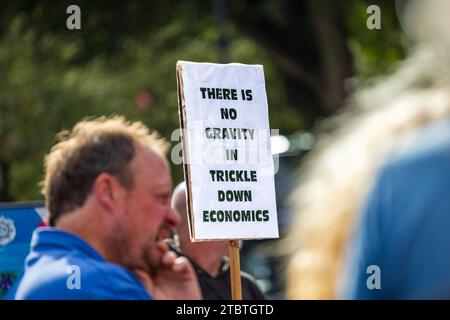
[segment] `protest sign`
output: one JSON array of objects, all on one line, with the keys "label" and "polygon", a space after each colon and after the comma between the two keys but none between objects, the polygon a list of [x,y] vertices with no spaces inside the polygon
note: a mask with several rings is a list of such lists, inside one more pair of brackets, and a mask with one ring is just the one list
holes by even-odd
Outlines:
[{"label": "protest sign", "polygon": [[199,63],[179,61],[177,65],[178,100],[183,146],[183,157],[187,190],[189,224],[192,241],[227,239],[258,239],[278,237],[278,229],[274,182],[274,166],[271,152],[268,107],[263,69],[261,65]]}]

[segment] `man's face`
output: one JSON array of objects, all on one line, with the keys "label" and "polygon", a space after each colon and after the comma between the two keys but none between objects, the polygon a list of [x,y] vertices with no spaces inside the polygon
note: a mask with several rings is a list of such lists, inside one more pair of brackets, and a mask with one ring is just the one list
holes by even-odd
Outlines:
[{"label": "man's face", "polygon": [[128,250],[126,254],[126,266],[130,268],[137,268],[146,270],[153,274],[159,265],[162,252],[157,248],[157,243],[168,237],[168,230],[177,226],[179,222],[179,218],[171,208],[170,203],[172,184],[169,169],[167,162],[158,155],[149,149],[142,147],[137,147],[135,156],[131,162],[131,168],[134,178],[134,187],[128,191],[126,196],[124,213],[121,217],[121,223],[125,234]]}]

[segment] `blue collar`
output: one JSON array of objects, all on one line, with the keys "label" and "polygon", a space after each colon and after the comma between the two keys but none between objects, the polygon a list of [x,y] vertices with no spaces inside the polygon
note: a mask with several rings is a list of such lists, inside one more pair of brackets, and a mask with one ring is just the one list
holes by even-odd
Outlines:
[{"label": "blue collar", "polygon": [[72,233],[65,231],[52,227],[40,227],[34,231],[31,241],[31,250],[37,252],[41,251],[41,248],[50,246],[50,247],[63,249],[66,250],[73,250],[75,249],[82,252],[86,255],[96,260],[106,261],[91,245],[76,235]]}]

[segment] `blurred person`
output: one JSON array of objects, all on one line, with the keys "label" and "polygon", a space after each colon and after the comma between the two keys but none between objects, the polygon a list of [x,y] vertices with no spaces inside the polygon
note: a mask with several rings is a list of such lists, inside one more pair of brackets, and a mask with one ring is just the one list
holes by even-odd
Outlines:
[{"label": "blurred person", "polygon": [[[450,166],[450,116],[413,133],[402,141],[379,172],[377,180],[364,209],[356,238],[352,242],[351,256],[347,278],[349,282],[345,294],[352,299],[450,299]],[[450,96],[446,102],[450,106]]]},{"label": "blurred person", "polygon": [[[179,253],[189,259],[194,267],[199,281],[204,300],[231,300],[231,294],[230,265],[227,255],[228,249],[228,241],[213,241],[191,242],[190,239],[187,213],[186,190],[186,186],[184,182],[178,185],[175,189],[172,198],[172,206],[179,215],[181,222],[177,228],[176,241],[180,251]],[[254,278],[250,275],[241,271],[241,278],[242,296],[243,300],[262,300],[266,298],[258,287]]]},{"label": "blurred person", "polygon": [[84,120],[75,125],[72,131],[63,131],[58,136],[59,141],[46,157],[43,190],[49,215],[49,227],[39,228],[34,232],[30,252],[25,262],[25,270],[8,294],[9,299],[194,299],[202,297],[194,271],[188,261],[184,257],[177,258],[164,241],[168,234],[168,230],[180,223],[177,214],[170,208],[171,180],[168,163],[164,155],[168,144],[140,122],[129,123],[122,116],[110,118],[103,117],[92,120]]},{"label": "blurred person", "polygon": [[[356,92],[349,106],[343,113],[323,122],[317,146],[308,156],[306,161],[300,169],[300,181],[291,198],[297,215],[285,244],[291,254],[287,271],[287,296],[293,299],[332,299],[342,297],[370,297],[359,293],[355,284],[366,287],[366,281],[369,276],[366,269],[355,268],[356,260],[374,263],[369,252],[376,246],[378,257],[397,254],[410,259],[419,259],[419,250],[407,255],[408,245],[421,246],[423,251],[434,242],[414,242],[413,225],[420,230],[417,218],[434,209],[430,199],[423,199],[421,213],[392,212],[393,207],[378,215],[402,215],[397,219],[391,219],[392,223],[408,223],[409,227],[399,227],[398,233],[406,238],[398,246],[390,241],[397,239],[393,235],[387,243],[387,229],[379,232],[386,232],[384,242],[378,243],[374,232],[371,239],[377,244],[371,243],[363,230],[378,227],[366,221],[388,222],[374,217],[378,214],[368,212],[364,219],[360,236],[367,240],[357,245],[361,240],[353,240],[352,235],[358,230],[359,214],[376,178],[377,171],[396,146],[396,142],[436,122],[445,121],[450,116],[449,47],[448,37],[441,23],[448,24],[450,19],[442,19],[424,33],[424,24],[417,23],[421,30],[417,37],[418,45],[409,58],[404,61],[392,75],[379,78],[375,84]],[[405,262],[402,266],[397,263],[396,268],[407,268],[408,281],[413,281],[413,272],[423,265]],[[437,7],[448,3],[434,1],[427,10],[420,9],[430,14],[438,12],[445,13],[450,11]],[[417,179],[404,179],[416,185],[411,187],[412,196],[416,196],[420,188],[424,188]],[[363,250],[347,251],[348,241]],[[387,191],[377,187],[370,199]],[[413,173],[412,166],[406,168],[401,177]],[[430,236],[431,230],[425,230],[418,237]],[[407,162],[406,158],[400,157],[396,164]],[[425,143],[429,135],[424,133],[424,139],[417,142]],[[439,269],[437,265],[424,270],[431,273],[433,268]],[[446,254],[443,246],[438,246],[441,254]],[[381,281],[387,281],[381,268]],[[398,269],[396,275],[401,276],[402,269]],[[427,14],[424,20],[433,21]],[[369,199],[369,212],[373,205]],[[410,215],[411,222],[403,216]],[[353,253],[358,256],[348,260]],[[416,170],[422,170],[421,166],[415,166]],[[395,296],[386,293],[385,298]],[[390,233],[397,232],[393,226]],[[443,189],[438,194],[446,194]],[[430,217],[432,223],[437,218]],[[431,275],[423,278],[430,280]],[[444,178],[446,171],[442,168]],[[438,188],[445,186],[441,183]]]}]

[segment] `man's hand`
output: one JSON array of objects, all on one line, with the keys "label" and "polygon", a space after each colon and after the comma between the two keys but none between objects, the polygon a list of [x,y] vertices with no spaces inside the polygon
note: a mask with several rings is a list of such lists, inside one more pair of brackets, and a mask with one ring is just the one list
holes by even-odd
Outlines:
[{"label": "man's hand", "polygon": [[177,257],[173,251],[169,251],[167,245],[164,243],[158,243],[159,248],[163,253],[161,259],[160,267],[155,276],[152,279],[147,272],[140,270],[133,270],[134,274],[136,275],[153,298],[157,300],[191,300],[202,299],[202,295],[196,274],[190,262],[184,257]]}]

